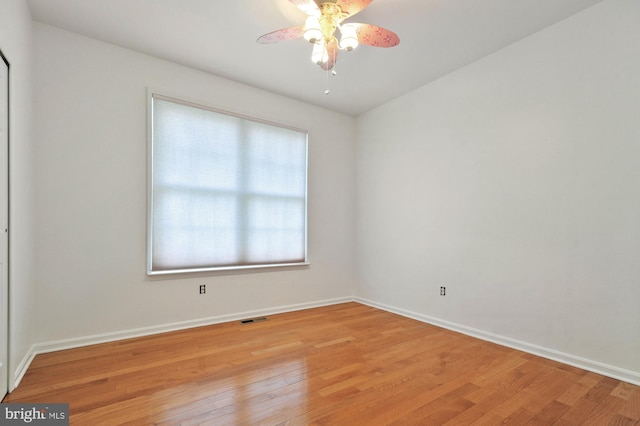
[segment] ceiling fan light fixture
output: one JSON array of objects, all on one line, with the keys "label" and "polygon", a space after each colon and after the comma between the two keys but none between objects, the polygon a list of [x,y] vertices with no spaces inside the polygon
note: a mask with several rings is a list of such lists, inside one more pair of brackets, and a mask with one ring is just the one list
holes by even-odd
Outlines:
[{"label": "ceiling fan light fixture", "polygon": [[350,51],[356,48],[358,45],[357,29],[355,25],[345,24],[340,27],[341,37],[339,45],[340,49]]},{"label": "ceiling fan light fixture", "polygon": [[369,5],[374,0],[288,0],[307,15],[304,25],[299,25],[270,32],[259,37],[256,42],[263,44],[269,44],[287,40],[302,38],[313,45],[311,60],[325,71],[333,71],[340,50],[350,51],[362,44],[370,46],[387,48],[397,46],[400,41],[399,37],[393,32],[384,28],[364,23],[348,23],[343,25],[343,21],[353,16]]},{"label": "ceiling fan light fixture", "polygon": [[322,39],[323,37],[322,31],[318,17],[314,16],[308,16],[305,23],[304,30],[304,39],[312,43],[315,43]]},{"label": "ceiling fan light fixture", "polygon": [[321,65],[327,62],[329,58],[328,52],[323,38],[314,44],[311,57],[312,62],[316,64]]}]

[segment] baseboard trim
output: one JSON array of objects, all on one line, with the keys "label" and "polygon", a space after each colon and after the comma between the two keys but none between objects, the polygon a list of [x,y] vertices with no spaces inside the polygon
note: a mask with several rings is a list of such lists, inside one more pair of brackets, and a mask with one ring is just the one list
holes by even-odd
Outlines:
[{"label": "baseboard trim", "polygon": [[640,372],[631,371],[596,361],[557,351],[499,335],[458,324],[421,314],[359,297],[355,297],[353,301],[433,325],[504,346],[582,369],[640,386]]},{"label": "baseboard trim", "polygon": [[17,367],[14,374],[13,383],[9,383],[9,393],[16,389],[24,376],[35,357],[37,355],[35,345],[32,345],[27,352],[20,363]]},{"label": "baseboard trim", "polygon": [[353,301],[353,297],[344,297],[290,305],[241,312],[230,314],[214,316],[195,320],[191,320],[160,325],[133,329],[94,335],[76,338],[65,339],[49,342],[36,344],[35,347],[36,354],[45,353],[103,343],[127,339],[204,326],[239,320],[251,317],[272,315],[282,313],[331,305]]}]

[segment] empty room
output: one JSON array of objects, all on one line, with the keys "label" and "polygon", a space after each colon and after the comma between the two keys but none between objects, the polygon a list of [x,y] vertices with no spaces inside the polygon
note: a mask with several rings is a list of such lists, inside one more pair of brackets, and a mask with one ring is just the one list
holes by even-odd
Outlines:
[{"label": "empty room", "polygon": [[477,424],[640,425],[640,2],[636,0],[1,0],[0,5],[0,284],[0,379],[2,424],[39,423],[27,415],[46,413],[61,424],[263,425],[466,425]]}]

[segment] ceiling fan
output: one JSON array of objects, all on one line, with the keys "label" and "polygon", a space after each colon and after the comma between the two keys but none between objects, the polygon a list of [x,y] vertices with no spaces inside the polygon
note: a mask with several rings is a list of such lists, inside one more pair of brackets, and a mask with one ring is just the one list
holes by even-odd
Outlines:
[{"label": "ceiling fan", "polygon": [[[286,28],[265,34],[257,39],[258,43],[268,44],[302,37],[313,44],[312,61],[317,64],[323,69],[328,71],[334,68],[339,50],[351,51],[360,44],[386,48],[398,45],[400,41],[398,36],[394,32],[374,25],[359,23],[343,23],[343,21],[359,12],[369,5],[374,0],[288,0],[308,15],[304,25]],[[340,32],[340,41],[336,36],[336,31]]]}]

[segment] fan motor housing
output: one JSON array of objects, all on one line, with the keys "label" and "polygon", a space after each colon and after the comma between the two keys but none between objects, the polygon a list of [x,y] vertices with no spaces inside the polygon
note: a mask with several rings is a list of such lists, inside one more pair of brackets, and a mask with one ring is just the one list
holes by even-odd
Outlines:
[{"label": "fan motor housing", "polygon": [[336,30],[339,23],[343,21],[348,15],[347,13],[343,12],[340,6],[334,3],[325,2],[319,5],[321,13],[319,20],[320,25],[324,38],[328,42],[333,38]]}]

